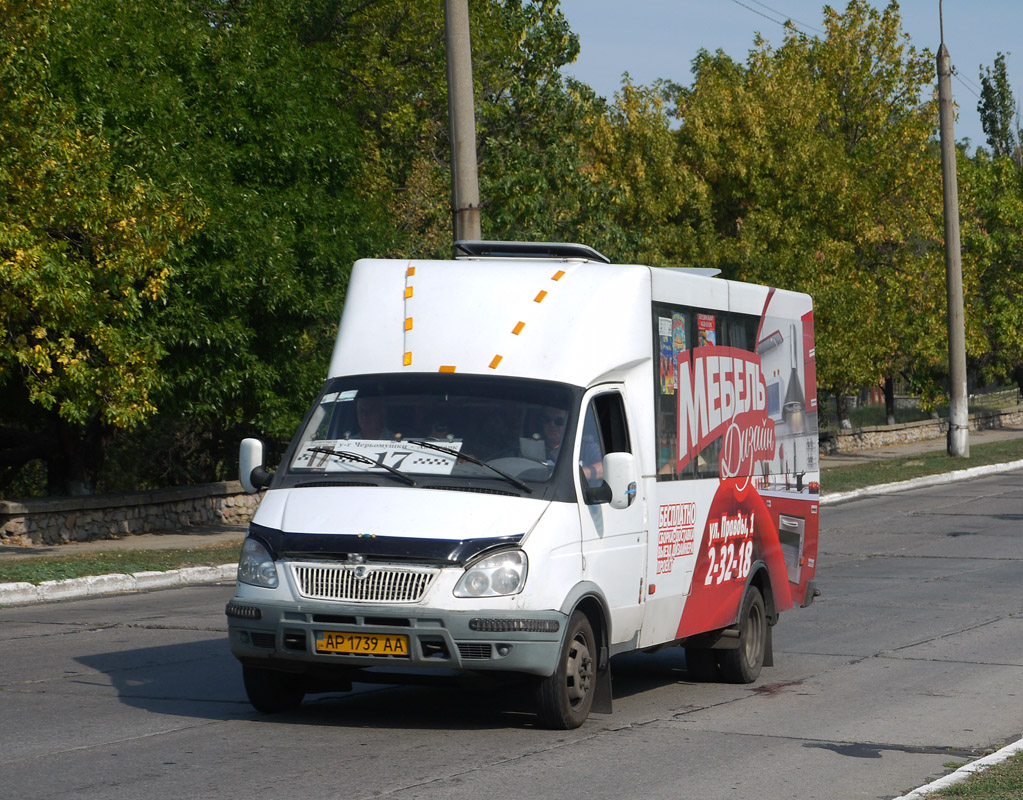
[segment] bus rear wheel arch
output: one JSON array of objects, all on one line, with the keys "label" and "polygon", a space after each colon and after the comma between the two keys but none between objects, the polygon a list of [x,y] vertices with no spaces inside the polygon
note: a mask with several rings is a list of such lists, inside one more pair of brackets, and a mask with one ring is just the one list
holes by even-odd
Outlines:
[{"label": "bus rear wheel arch", "polygon": [[731,683],[751,683],[757,680],[767,658],[769,630],[769,622],[764,599],[759,588],[752,584],[746,588],[738,620],[738,647],[718,651],[718,663],[721,679]]}]

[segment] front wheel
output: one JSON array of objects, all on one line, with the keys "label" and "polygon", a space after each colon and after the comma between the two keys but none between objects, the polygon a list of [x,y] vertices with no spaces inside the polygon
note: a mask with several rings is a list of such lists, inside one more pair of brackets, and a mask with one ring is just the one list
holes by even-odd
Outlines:
[{"label": "front wheel", "polygon": [[587,719],[593,701],[596,677],[596,667],[595,658],[597,651],[592,627],[586,615],[580,611],[575,611],[571,617],[557,667],[553,675],[542,679],[538,685],[536,699],[538,715],[543,726],[556,729],[571,729],[579,727]]},{"label": "front wheel", "polygon": [[299,707],[305,697],[305,686],[302,678],[285,672],[243,666],[243,678],[247,695],[252,706],[258,711],[268,714],[290,711]]},{"label": "front wheel", "polygon": [[731,683],[753,683],[759,676],[765,659],[767,636],[767,620],[765,606],[760,590],[755,586],[750,585],[745,595],[739,620],[739,648],[719,651],[718,661],[721,675],[724,680]]}]

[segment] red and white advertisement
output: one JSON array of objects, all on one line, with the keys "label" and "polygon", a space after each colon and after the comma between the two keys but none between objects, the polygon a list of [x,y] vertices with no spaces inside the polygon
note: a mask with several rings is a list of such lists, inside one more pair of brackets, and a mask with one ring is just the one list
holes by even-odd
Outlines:
[{"label": "red and white advertisement", "polygon": [[729,477],[752,475],[756,462],[773,458],[775,451],[774,421],[768,418],[766,385],[761,373],[760,357],[738,348],[705,346],[684,354],[678,361],[678,427],[679,457],[677,470],[680,474],[692,459],[718,438],[723,437],[721,458],[722,476]]},{"label": "red and white advertisement", "polygon": [[694,349],[679,353],[675,394],[677,450],[675,472],[680,476],[695,463],[697,475],[716,475],[712,497],[707,483],[699,480],[687,492],[696,502],[666,502],[669,497],[682,497],[679,483],[666,486],[659,512],[656,570],[665,579],[674,571],[676,559],[688,556],[691,584],[674,637],[678,639],[734,625],[751,574],[760,564],[767,567],[774,610],[782,611],[802,603],[816,564],[819,492],[815,374],[812,323],[795,311],[763,315],[754,350],[717,346],[712,316],[698,315],[699,342]]},{"label": "red and white advertisement", "polygon": [[762,562],[767,563],[776,608],[781,611],[792,607],[793,599],[778,535],[778,529],[770,509],[750,481],[732,478],[722,481],[709,510],[705,531],[695,567],[692,590],[677,631],[676,639],[728,626],[735,622],[739,607],[753,563]]}]

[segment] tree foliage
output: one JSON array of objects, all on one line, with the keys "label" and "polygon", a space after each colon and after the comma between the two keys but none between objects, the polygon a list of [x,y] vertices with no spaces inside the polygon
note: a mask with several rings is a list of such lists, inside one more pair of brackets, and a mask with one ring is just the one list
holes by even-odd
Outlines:
[{"label": "tree foliage", "polygon": [[[342,306],[349,267],[358,256],[438,256],[450,251],[443,6],[392,0],[226,0],[222,2],[86,0],[68,5],[36,0],[37,26],[25,24],[21,7],[8,7],[6,39],[22,60],[5,70],[5,81],[21,80],[27,64],[36,76],[28,87],[12,85],[3,97],[12,105],[38,95],[42,111],[7,114],[11,159],[42,164],[34,173],[9,169],[3,179],[30,181],[37,195],[22,194],[22,207],[63,216],[34,222],[41,255],[24,246],[14,227],[5,226],[5,310],[9,317],[3,392],[22,399],[18,412],[6,415],[11,473],[32,456],[58,462],[42,411],[56,408],[79,452],[99,453],[110,434],[148,423],[141,435],[118,434],[123,472],[141,467],[158,482],[222,478],[240,436],[258,432],[278,441],[290,435],[321,380]],[[588,218],[596,188],[579,170],[580,154],[595,115],[557,72],[578,47],[554,1],[474,3],[484,187],[491,200],[490,234],[510,238],[548,233],[559,238]],[[576,210],[537,226],[535,210],[553,194]],[[98,476],[99,459],[78,480],[87,488]],[[83,263],[67,271],[54,254]],[[99,354],[88,361],[82,350],[86,343]]]},{"label": "tree foliage", "polygon": [[620,234],[610,249],[620,260],[662,266],[698,263],[705,255],[706,248],[700,237],[700,225],[709,215],[709,186],[691,167],[671,125],[670,101],[672,86],[664,81],[648,87],[634,85],[627,74],[613,104],[598,121],[592,140],[590,178],[610,193],[609,201],[603,209],[603,216],[611,218]]},{"label": "tree foliage", "polygon": [[85,490],[99,468],[94,455],[112,428],[131,428],[151,417],[162,376],[157,367],[164,348],[145,334],[147,318],[165,297],[171,271],[167,253],[198,226],[198,221],[185,205],[132,166],[118,164],[105,128],[54,90],[48,54],[64,10],[54,1],[5,4],[0,11],[0,316],[0,386],[5,406],[17,410],[3,421],[0,484],[31,459],[45,457],[50,464],[49,483],[51,491]]},{"label": "tree foliage", "polygon": [[996,158],[1007,156],[1013,158],[1017,166],[1023,166],[1023,152],[1021,152],[1021,130],[1019,106],[1014,97],[1007,75],[1004,53],[997,53],[993,67],[987,67],[980,73],[981,93],[977,108],[992,155]]},{"label": "tree foliage", "polygon": [[969,306],[978,323],[982,340],[969,349],[970,364],[982,382],[1012,379],[1023,392],[1023,172],[1011,158],[993,158],[981,149],[973,159],[963,158],[960,172],[963,201],[963,237],[964,259],[975,264],[978,277],[969,298]]},{"label": "tree foliage", "polygon": [[702,52],[695,61],[693,86],[679,91],[676,101],[682,121],[679,135],[685,159],[706,182],[711,199],[707,259],[730,276],[809,292],[816,298],[818,337],[818,379],[822,388],[843,391],[939,358],[942,351],[940,319],[944,313],[940,242],[940,171],[932,145],[937,110],[928,90],[933,74],[929,52],[916,52],[903,32],[896,2],[880,12],[861,0],[852,0],[842,13],[824,8],[825,35],[812,39],[792,28],[777,49],[759,40],[743,65],[720,53]]},{"label": "tree foliage", "polygon": [[[385,0],[11,0],[0,12],[0,492],[28,462],[45,462],[50,492],[132,488],[230,477],[239,436],[257,434],[282,442],[294,428],[322,378],[343,302],[350,264],[362,256],[443,257],[450,253],[451,219],[443,3]],[[813,39],[792,28],[776,48],[757,38],[744,62],[704,50],[694,59],[691,83],[634,84],[628,77],[610,100],[562,74],[580,48],[555,0],[475,0],[470,4],[483,228],[487,238],[584,241],[621,262],[719,267],[726,276],[809,292],[815,297],[819,384],[837,393],[901,373],[921,389],[937,390],[946,359],[941,191],[931,56],[908,45],[895,1],[879,11],[865,0],[823,10],[823,34]],[[1023,182],[1017,120],[1001,54],[983,75],[981,109],[991,151],[960,159],[968,345],[973,369],[983,379],[1023,374]]]}]

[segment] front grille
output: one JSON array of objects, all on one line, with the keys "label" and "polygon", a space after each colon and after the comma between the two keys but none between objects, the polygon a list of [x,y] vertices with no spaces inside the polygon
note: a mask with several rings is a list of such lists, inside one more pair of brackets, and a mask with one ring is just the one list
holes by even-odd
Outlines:
[{"label": "front grille", "polygon": [[438,573],[437,569],[379,565],[317,565],[292,563],[292,571],[300,594],[305,598],[340,601],[384,603],[414,603],[420,600]]},{"label": "front grille", "polygon": [[266,633],[252,632],[250,635],[253,646],[268,649],[272,649],[276,647],[275,634],[271,633]]},{"label": "front grille", "polygon": [[457,645],[461,658],[466,660],[473,659],[490,659],[492,656],[491,646],[489,643],[485,644],[475,643],[458,643]]}]

